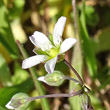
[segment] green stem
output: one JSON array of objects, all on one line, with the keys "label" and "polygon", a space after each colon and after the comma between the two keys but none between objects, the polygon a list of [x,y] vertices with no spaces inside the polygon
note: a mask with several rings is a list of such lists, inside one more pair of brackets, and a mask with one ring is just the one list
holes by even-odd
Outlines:
[{"label": "green stem", "polygon": [[[45,95],[44,89],[41,83],[37,80],[38,76],[36,73],[36,71],[34,67],[30,68],[29,69],[30,73],[34,83],[35,87],[39,94],[40,95]],[[42,103],[41,101],[42,107],[42,109],[45,110],[50,110],[50,107],[47,99],[43,98],[45,99],[41,99]],[[24,48],[23,47],[20,43],[19,41],[16,41],[21,53],[22,53],[23,57],[26,58],[28,57],[28,55]]]}]

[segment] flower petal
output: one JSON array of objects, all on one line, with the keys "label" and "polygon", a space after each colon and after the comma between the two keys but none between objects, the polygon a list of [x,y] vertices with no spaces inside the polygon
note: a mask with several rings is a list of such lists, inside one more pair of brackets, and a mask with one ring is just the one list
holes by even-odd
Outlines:
[{"label": "flower petal", "polygon": [[16,109],[10,105],[11,103],[11,101],[9,101],[5,106],[6,108],[11,109]]},{"label": "flower petal", "polygon": [[45,68],[48,73],[53,73],[57,59],[57,57],[54,58],[50,60],[45,63]]},{"label": "flower petal", "polygon": [[36,46],[40,48],[44,51],[46,50],[50,50],[52,47],[52,45],[48,38],[42,33],[37,31],[35,31],[33,35],[29,37],[32,43]]},{"label": "flower petal", "polygon": [[65,52],[71,48],[76,42],[77,40],[74,38],[69,38],[65,39],[62,43],[60,47],[60,54]]},{"label": "flower petal", "polygon": [[44,78],[44,76],[42,76],[38,78],[38,80],[43,82],[46,83],[47,83]]},{"label": "flower petal", "polygon": [[64,29],[64,28],[66,21],[66,17],[62,17],[64,16],[60,17],[55,25],[53,33],[53,41],[55,45],[59,45],[62,40],[62,36]]},{"label": "flower petal", "polygon": [[47,56],[45,55],[36,55],[31,57],[30,57],[26,59],[22,62],[22,68],[25,69],[29,68],[38,64],[45,61],[46,59],[47,61]]}]

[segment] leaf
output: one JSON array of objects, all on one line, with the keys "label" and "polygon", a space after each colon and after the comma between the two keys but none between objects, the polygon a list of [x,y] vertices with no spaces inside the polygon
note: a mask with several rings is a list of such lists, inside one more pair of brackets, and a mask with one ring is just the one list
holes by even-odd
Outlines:
[{"label": "leaf", "polygon": [[[96,9],[92,6],[85,6],[85,14],[86,20],[86,24],[92,27],[93,27],[97,25],[99,21],[99,17],[95,10]],[[83,7],[81,4],[79,7],[80,11],[84,8]]]},{"label": "leaf", "polygon": [[2,54],[2,55],[5,59],[7,63],[11,62],[12,58],[11,58],[9,53],[4,46],[0,43],[0,54]]},{"label": "leaf", "polygon": [[24,7],[25,1],[26,0],[14,0],[12,3],[11,1],[8,3],[12,5],[12,7],[8,9],[9,11],[9,16],[10,14],[9,18],[10,16],[10,20],[14,20],[16,18],[20,17],[20,16],[22,13]]},{"label": "leaf", "polygon": [[10,26],[8,17],[8,15],[9,17],[8,12],[3,2],[3,0],[0,0],[0,22],[1,20],[0,25],[0,43],[2,43],[2,44],[8,51],[9,52],[11,57],[13,58],[17,58],[18,54],[18,50],[15,42],[13,36]]},{"label": "leaf", "polygon": [[97,99],[96,95],[95,97],[94,94],[90,94],[91,100],[91,102],[93,106],[94,110],[106,110],[104,106],[103,107],[100,101],[98,97]]},{"label": "leaf", "polygon": [[95,34],[96,39],[95,37],[95,42],[93,42],[93,46],[96,54],[101,53],[99,52],[109,51],[110,49],[110,28],[106,28],[102,30],[97,32],[96,36]]},{"label": "leaf", "polygon": [[1,54],[0,55],[0,84],[1,82],[3,86],[8,86],[12,85],[11,82],[11,75],[7,64],[5,60]]},{"label": "leaf", "polygon": [[4,108],[0,106],[0,110],[8,110]]},{"label": "leaf", "polygon": [[14,69],[14,75],[12,77],[12,81],[14,85],[19,84],[23,82],[28,78],[29,78],[29,75],[27,71],[22,69],[20,65],[18,64],[20,63],[15,62]]},{"label": "leaf", "polygon": [[93,75],[94,77],[97,71],[97,67],[95,55],[92,47],[88,33],[86,26],[85,10],[85,0],[83,0],[83,7],[81,12],[80,21],[79,20],[80,24],[80,36],[82,44],[83,52],[85,56],[87,63],[88,69],[91,77],[92,76],[93,78]]}]

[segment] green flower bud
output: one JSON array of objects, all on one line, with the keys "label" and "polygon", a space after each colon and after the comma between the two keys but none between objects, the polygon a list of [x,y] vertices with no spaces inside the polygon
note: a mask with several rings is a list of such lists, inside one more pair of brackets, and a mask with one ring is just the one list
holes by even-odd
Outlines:
[{"label": "green flower bud", "polygon": [[7,103],[6,107],[9,109],[23,110],[25,110],[28,106],[30,102],[26,101],[28,100],[26,99],[30,97],[26,95],[28,94],[22,93],[18,93],[14,95],[11,100]]},{"label": "green flower bud", "polygon": [[63,73],[62,73],[59,71],[54,71],[53,73],[49,74],[48,74],[45,76],[40,77],[37,79],[46,83],[51,86],[58,86],[62,84],[64,80],[64,77]]}]

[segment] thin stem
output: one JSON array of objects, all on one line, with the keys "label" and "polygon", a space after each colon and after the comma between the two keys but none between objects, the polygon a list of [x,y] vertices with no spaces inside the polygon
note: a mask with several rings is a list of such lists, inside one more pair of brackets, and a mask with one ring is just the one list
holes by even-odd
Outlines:
[{"label": "thin stem", "polygon": [[68,61],[64,60],[64,63],[72,70],[79,80],[80,84],[83,85],[84,84],[82,79],[78,73],[71,65]]},{"label": "thin stem", "polygon": [[[37,76],[36,71],[34,67],[30,68],[29,69],[30,73],[36,89],[38,91],[39,95],[44,95],[45,93],[44,89],[42,85],[37,79],[38,75]],[[23,47],[18,40],[16,41],[21,53],[22,53],[23,57],[26,58],[28,57],[28,55],[24,48]],[[50,110],[50,107],[47,100],[45,99],[40,100],[43,102],[41,103],[43,108],[43,110],[45,109],[46,110]]]},{"label": "thin stem", "polygon": [[71,80],[77,83],[81,83],[79,81],[75,79],[70,77],[64,76],[64,79]]},{"label": "thin stem", "polygon": [[42,96],[32,97],[28,98],[28,101],[32,101],[37,99],[46,98],[59,97],[71,97],[71,94],[51,94]]},{"label": "thin stem", "polygon": [[31,97],[26,100],[28,101],[32,101],[37,99],[46,98],[59,97],[71,97],[79,95],[81,95],[82,91],[80,90],[76,92],[72,91],[68,94],[64,93],[58,94],[52,94],[40,96],[35,97]]}]

